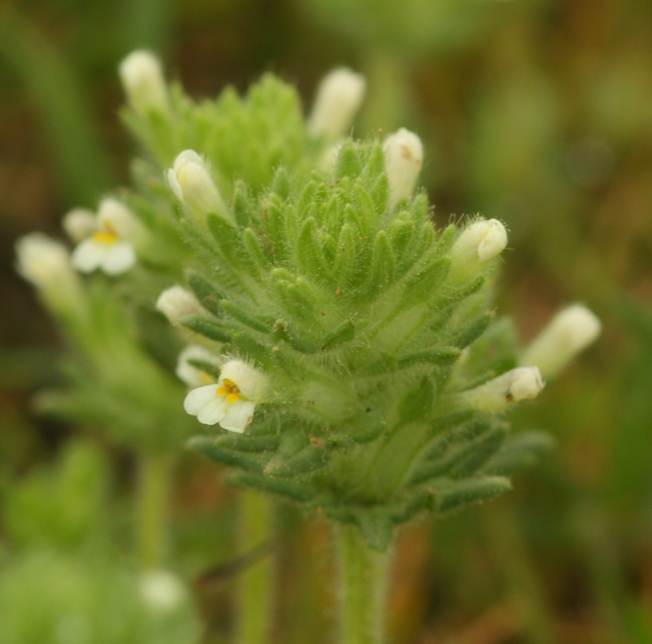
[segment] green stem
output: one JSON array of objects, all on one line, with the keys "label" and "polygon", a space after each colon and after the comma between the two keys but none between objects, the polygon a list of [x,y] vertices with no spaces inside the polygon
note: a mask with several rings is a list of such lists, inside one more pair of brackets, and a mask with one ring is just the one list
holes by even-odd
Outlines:
[{"label": "green stem", "polygon": [[170,456],[165,453],[143,452],[140,457],[138,487],[137,512],[138,549],[141,565],[147,569],[155,568],[161,564],[165,549],[168,502],[169,479],[172,462]]},{"label": "green stem", "polygon": [[[262,556],[246,568],[239,578],[237,593],[237,604],[238,616],[235,640],[237,644],[260,644],[270,641],[273,610],[274,563],[270,556]],[[264,545],[270,539],[274,513],[272,502],[265,496],[256,492],[245,490],[240,495],[240,513],[238,547],[240,553],[245,555]]]},{"label": "green stem", "polygon": [[383,640],[383,625],[385,613],[386,578],[390,557],[389,552],[380,552],[370,549],[357,527],[340,526],[336,529],[340,563],[341,607],[341,631],[340,644],[380,644]]}]

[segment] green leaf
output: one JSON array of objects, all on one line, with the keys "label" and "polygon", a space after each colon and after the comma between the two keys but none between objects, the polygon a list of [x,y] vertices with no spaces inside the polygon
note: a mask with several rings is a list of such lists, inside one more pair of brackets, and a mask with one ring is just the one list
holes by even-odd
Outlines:
[{"label": "green leaf", "polygon": [[190,270],[187,275],[188,285],[204,308],[218,317],[220,314],[220,301],[224,296],[222,292],[217,289],[214,285],[202,276]]},{"label": "green leaf", "polygon": [[216,439],[202,436],[197,436],[190,439],[187,444],[189,448],[199,452],[208,458],[223,465],[237,467],[243,470],[251,472],[258,473],[262,471],[262,464],[257,458],[247,455],[235,450],[224,447],[217,442]]},{"label": "green leaf", "polygon": [[230,335],[227,329],[219,322],[199,316],[188,316],[181,320],[182,326],[211,340],[222,343],[230,341]]},{"label": "green leaf", "polygon": [[406,424],[423,417],[428,417],[431,412],[434,400],[435,388],[431,378],[423,377],[416,386],[412,388],[408,391],[399,407],[398,414],[401,424]]},{"label": "green leaf", "polygon": [[286,497],[296,501],[306,502],[315,497],[315,490],[303,480],[297,482],[284,479],[280,479],[249,473],[237,472],[230,474],[227,478],[228,482],[238,486],[254,488],[264,492]]},{"label": "green leaf", "polygon": [[460,509],[471,504],[475,504],[492,499],[512,489],[511,483],[508,478],[497,476],[485,476],[471,479],[438,483],[433,489],[435,510],[441,513]]},{"label": "green leaf", "polygon": [[278,454],[269,462],[265,468],[265,475],[285,477],[293,477],[309,474],[326,466],[328,462],[328,455],[325,449],[309,445],[297,453],[287,457]]},{"label": "green leaf", "polygon": [[322,342],[321,347],[322,350],[330,350],[352,340],[355,335],[355,326],[351,320],[346,320],[329,334],[325,336]]}]

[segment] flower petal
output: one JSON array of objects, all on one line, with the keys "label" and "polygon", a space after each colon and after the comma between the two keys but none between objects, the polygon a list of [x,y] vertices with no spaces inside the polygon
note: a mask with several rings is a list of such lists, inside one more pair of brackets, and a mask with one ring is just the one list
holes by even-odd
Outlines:
[{"label": "flower petal", "polygon": [[186,396],[184,402],[184,409],[188,414],[197,415],[202,409],[206,405],[217,396],[215,384],[211,384],[192,389]]},{"label": "flower petal", "polygon": [[213,425],[221,421],[225,416],[227,409],[227,403],[224,397],[218,396],[203,407],[197,416],[198,421],[203,424],[209,425]]},{"label": "flower petal", "polygon": [[84,273],[89,273],[97,269],[104,260],[106,253],[106,247],[90,239],[86,239],[79,244],[73,252],[72,257],[73,266],[78,270]]},{"label": "flower petal", "polygon": [[129,269],[135,263],[135,254],[131,245],[126,242],[117,242],[109,248],[104,257],[102,263],[102,270],[109,275],[115,275],[123,272]]},{"label": "flower petal", "polygon": [[252,420],[255,408],[254,402],[241,400],[232,404],[228,405],[225,416],[219,422],[221,427],[229,431],[242,433]]}]

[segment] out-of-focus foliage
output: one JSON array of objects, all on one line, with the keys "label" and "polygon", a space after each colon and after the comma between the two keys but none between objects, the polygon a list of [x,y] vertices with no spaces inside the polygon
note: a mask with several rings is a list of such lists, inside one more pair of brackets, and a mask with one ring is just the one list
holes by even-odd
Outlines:
[{"label": "out-of-focus foliage", "polygon": [[473,38],[483,37],[483,29],[496,12],[495,3],[485,0],[406,0],[399,5],[391,0],[304,0],[303,4],[314,13],[315,18],[350,38],[354,38],[362,50],[388,50],[403,58],[461,47]]},{"label": "out-of-focus foliage", "polygon": [[6,489],[3,500],[3,528],[13,548],[30,548],[48,544],[64,550],[77,549],[98,537],[108,541],[109,515],[108,509],[109,479],[108,464],[102,452],[88,445],[80,443],[71,445],[53,467],[40,469],[18,481]]},{"label": "out-of-focus foliage", "polygon": [[71,644],[86,644],[93,642],[111,644],[172,644],[197,642],[199,634],[198,622],[186,596],[181,597],[173,606],[151,604],[143,594],[138,577],[119,564],[101,557],[83,559],[47,550],[33,550],[1,566],[0,571],[0,618],[2,622],[2,641],[11,644],[46,644],[64,641]]}]

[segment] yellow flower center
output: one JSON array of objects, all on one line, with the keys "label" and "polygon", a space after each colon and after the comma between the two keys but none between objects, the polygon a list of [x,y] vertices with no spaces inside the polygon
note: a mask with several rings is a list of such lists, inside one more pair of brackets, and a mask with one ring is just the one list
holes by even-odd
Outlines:
[{"label": "yellow flower center", "polygon": [[221,385],[216,388],[216,393],[217,395],[225,397],[228,403],[233,403],[237,402],[240,398],[240,390],[236,384],[232,381],[226,378],[222,381]]},{"label": "yellow flower center", "polygon": [[108,226],[96,232],[92,235],[92,240],[105,245],[112,245],[118,241],[118,237],[116,233]]}]

